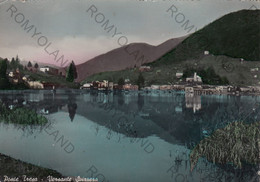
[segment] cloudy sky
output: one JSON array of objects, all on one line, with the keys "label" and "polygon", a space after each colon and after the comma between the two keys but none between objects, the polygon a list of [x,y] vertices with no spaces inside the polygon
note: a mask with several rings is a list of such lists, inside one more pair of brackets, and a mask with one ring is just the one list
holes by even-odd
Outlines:
[{"label": "cloudy sky", "polygon": [[[135,42],[145,42],[153,45],[157,45],[169,39],[186,35],[193,32],[197,29],[201,28],[220,17],[226,14],[243,9],[256,8],[260,8],[260,3],[235,0],[203,0],[197,1],[149,0],[145,1],[131,0],[28,0],[25,2],[0,0],[0,57],[10,59],[18,54],[21,59],[27,60],[44,62],[58,65],[61,65],[61,61],[74,60],[76,64],[84,62],[98,55],[105,53],[122,45]],[[190,26],[194,26],[194,28],[189,29]],[[185,30],[185,22],[187,23]]]}]

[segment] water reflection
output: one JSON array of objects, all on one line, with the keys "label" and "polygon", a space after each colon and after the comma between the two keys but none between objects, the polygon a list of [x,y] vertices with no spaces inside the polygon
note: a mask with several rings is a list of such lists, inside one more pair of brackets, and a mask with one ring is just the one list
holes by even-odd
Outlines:
[{"label": "water reflection", "polygon": [[[180,146],[190,150],[203,139],[211,134],[219,128],[223,128],[231,122],[238,121],[243,121],[247,123],[251,123],[259,120],[260,116],[259,97],[231,96],[204,96],[186,95],[183,93],[151,93],[147,94],[139,93],[118,93],[78,92],[73,93],[69,92],[62,93],[58,90],[56,94],[45,91],[35,91],[24,93],[4,94],[0,94],[0,99],[6,106],[25,107],[35,109],[40,113],[45,115],[53,121],[52,117],[55,116],[56,122],[61,122],[63,127],[68,126],[68,130],[87,121],[80,119],[76,117],[83,117],[93,122],[88,128],[96,137],[104,135],[103,138],[110,142],[124,143],[126,138],[130,138],[130,143],[136,143],[137,139],[144,139],[142,144],[149,144],[150,140],[146,143],[147,138],[156,136],[167,143]],[[166,161],[174,166],[168,173],[165,170],[165,175],[172,176],[172,169],[176,175],[184,171],[188,174],[189,166],[188,157],[189,151],[186,152],[187,156],[179,154],[176,157],[176,151],[168,147],[164,155],[167,157]],[[242,172],[251,166],[242,169],[241,174],[237,174],[239,170],[232,169],[231,173],[242,178],[252,175],[255,171],[255,167],[251,167],[251,172]],[[230,167],[219,166],[223,175],[223,168],[228,175],[221,176],[228,179]],[[56,114],[62,114],[67,113],[62,118],[56,117]],[[86,133],[78,128],[82,135]],[[201,164],[197,169],[201,169],[203,165]],[[35,134],[28,132],[28,134],[35,135]],[[163,143],[158,143],[159,146]]]},{"label": "water reflection", "polygon": [[197,110],[198,112],[201,108],[201,97],[200,95],[196,95],[188,93],[187,94],[186,92],[185,97],[186,108],[192,108],[194,113],[196,113]]},{"label": "water reflection", "polygon": [[73,122],[76,112],[77,108],[76,99],[75,95],[71,94],[70,93],[68,100],[67,109],[68,107],[69,116],[71,120],[71,122]]}]

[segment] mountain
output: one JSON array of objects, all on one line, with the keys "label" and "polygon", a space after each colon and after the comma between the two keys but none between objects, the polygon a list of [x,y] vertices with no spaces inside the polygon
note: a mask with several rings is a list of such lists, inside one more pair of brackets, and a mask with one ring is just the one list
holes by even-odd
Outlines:
[{"label": "mountain", "polygon": [[115,49],[106,53],[96,57],[82,64],[76,66],[78,73],[78,77],[77,81],[81,81],[94,74],[102,72],[124,70],[122,69],[138,67],[143,64],[152,62],[156,60],[169,51],[176,47],[179,43],[183,41],[186,37],[181,37],[172,39],[171,39],[157,46],[149,45],[145,43],[133,43],[123,47]]},{"label": "mountain", "polygon": [[196,32],[190,36],[186,39],[173,50],[168,53],[161,58],[155,63],[156,65],[165,64],[169,64],[173,62],[186,60],[189,59],[199,59],[205,50],[209,51],[212,55],[223,55],[234,58],[242,58],[248,61],[260,61],[260,10],[242,10],[240,11],[234,12],[224,16],[217,20],[211,23],[202,29]]},{"label": "mountain", "polygon": [[[192,34],[171,50],[152,63],[146,63],[152,67],[152,71],[143,73],[147,85],[154,84],[161,84],[176,83],[178,80],[175,75],[178,72],[182,72],[190,68],[197,69],[205,69],[212,67],[218,75],[227,77],[231,85],[259,85],[260,72],[253,73],[249,70],[252,68],[260,67],[260,10],[242,10],[228,14],[218,19],[196,32]],[[119,71],[99,74],[88,77],[86,81],[109,79],[112,78],[113,81],[117,81],[119,77],[128,78],[133,81],[138,77],[139,71],[136,69],[127,69]],[[242,57],[245,60],[243,64],[240,61]],[[208,56],[204,53],[208,51]]]}]

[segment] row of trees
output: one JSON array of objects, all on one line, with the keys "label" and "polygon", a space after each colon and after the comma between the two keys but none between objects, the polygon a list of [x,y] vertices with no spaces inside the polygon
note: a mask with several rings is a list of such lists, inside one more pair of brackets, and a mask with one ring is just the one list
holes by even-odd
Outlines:
[{"label": "row of trees", "polygon": [[18,56],[18,54],[15,59],[14,56],[11,60],[11,62],[9,62],[6,58],[7,62],[7,68],[10,69],[14,69],[12,70],[19,68],[21,70],[23,70],[23,65],[20,64],[20,60]]},{"label": "row of trees", "polygon": [[32,68],[33,67],[37,69],[39,68],[39,67],[38,63],[35,63],[34,67],[30,61],[29,61],[27,65],[28,68]]}]

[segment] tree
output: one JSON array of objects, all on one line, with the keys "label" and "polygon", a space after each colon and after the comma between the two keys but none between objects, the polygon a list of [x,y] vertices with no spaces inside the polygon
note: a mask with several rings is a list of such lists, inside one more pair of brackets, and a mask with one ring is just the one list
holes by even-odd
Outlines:
[{"label": "tree", "polygon": [[123,86],[125,83],[124,79],[122,78],[121,77],[118,81],[118,85],[121,86]]},{"label": "tree", "polygon": [[38,63],[35,63],[34,68],[38,69],[39,67]]},{"label": "tree", "polygon": [[71,64],[72,64],[72,67],[74,75],[74,79],[77,79],[78,76],[77,73],[76,65],[75,64],[73,60]]},{"label": "tree", "polygon": [[73,82],[75,78],[74,77],[74,71],[73,64],[71,63],[67,72],[66,80],[70,82]]},{"label": "tree", "polygon": [[27,67],[30,67],[28,68],[32,67],[32,63],[29,61],[27,65]]},{"label": "tree", "polygon": [[144,85],[145,80],[142,74],[140,73],[137,80],[138,89],[140,90]]},{"label": "tree", "polygon": [[8,89],[10,85],[9,82],[9,81],[6,74],[7,68],[7,64],[8,60],[7,59],[3,59],[5,60],[0,61],[0,89]]},{"label": "tree", "polygon": [[19,61],[20,62],[17,54],[15,61],[16,65],[19,65]]},{"label": "tree", "polygon": [[12,57],[11,62],[10,64],[11,68],[15,68],[16,63],[14,57],[13,59]]}]

